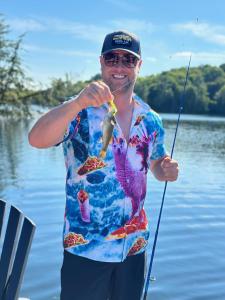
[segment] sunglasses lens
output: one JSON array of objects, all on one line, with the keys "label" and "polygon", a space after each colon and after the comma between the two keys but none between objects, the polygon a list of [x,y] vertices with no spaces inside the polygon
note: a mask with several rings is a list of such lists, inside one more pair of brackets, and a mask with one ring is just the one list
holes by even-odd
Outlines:
[{"label": "sunglasses lens", "polygon": [[104,55],[104,60],[106,65],[111,67],[112,66],[118,63],[118,55],[117,55],[114,53],[108,53]]},{"label": "sunglasses lens", "polygon": [[116,53],[111,52],[109,53],[108,53],[103,56],[104,58],[105,65],[110,67],[114,66],[118,64],[120,59],[122,60],[122,64],[127,67],[130,68],[134,68],[137,64],[138,58],[131,54],[127,54],[120,56],[120,55]]},{"label": "sunglasses lens", "polygon": [[136,66],[138,59],[138,58],[131,54],[126,54],[128,55],[124,55],[123,58],[123,64],[128,67],[130,68],[134,68]]}]

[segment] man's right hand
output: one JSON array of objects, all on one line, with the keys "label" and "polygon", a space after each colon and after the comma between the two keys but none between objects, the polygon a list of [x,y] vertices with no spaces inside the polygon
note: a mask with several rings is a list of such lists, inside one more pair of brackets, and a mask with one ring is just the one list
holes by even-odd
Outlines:
[{"label": "man's right hand", "polygon": [[91,83],[85,88],[84,88],[76,98],[76,100],[75,100],[82,109],[84,109],[90,106],[98,107],[107,102],[114,99],[114,97],[109,88],[103,81],[95,81]]}]

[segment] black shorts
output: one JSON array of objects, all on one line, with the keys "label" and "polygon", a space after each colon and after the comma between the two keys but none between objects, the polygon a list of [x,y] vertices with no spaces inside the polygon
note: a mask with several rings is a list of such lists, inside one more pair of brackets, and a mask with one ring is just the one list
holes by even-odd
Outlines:
[{"label": "black shorts", "polygon": [[61,273],[61,300],[140,300],[144,283],[145,271],[145,253],[140,254],[127,257],[125,261],[116,263],[104,262],[99,262],[71,254],[64,250],[64,258]]}]

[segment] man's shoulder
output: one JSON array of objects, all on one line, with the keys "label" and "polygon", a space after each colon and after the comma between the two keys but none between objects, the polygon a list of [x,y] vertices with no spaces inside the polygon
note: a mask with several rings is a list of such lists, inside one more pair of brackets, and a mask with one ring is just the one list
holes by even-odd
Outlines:
[{"label": "man's shoulder", "polygon": [[159,114],[154,110],[152,109],[150,105],[142,100],[139,96],[135,94],[134,97],[135,101],[139,103],[139,104],[142,108],[142,110],[145,115],[145,119],[152,122],[161,123],[161,118]]},{"label": "man's shoulder", "polygon": [[160,122],[161,124],[161,117],[156,111],[151,108],[150,109],[148,113],[147,112],[148,117],[152,119],[152,120],[156,122]]}]

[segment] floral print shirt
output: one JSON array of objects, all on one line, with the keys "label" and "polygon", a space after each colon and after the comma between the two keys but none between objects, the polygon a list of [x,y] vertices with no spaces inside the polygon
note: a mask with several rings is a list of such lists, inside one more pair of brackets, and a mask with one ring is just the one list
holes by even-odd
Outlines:
[{"label": "floral print shirt", "polygon": [[66,182],[66,204],[64,222],[63,242],[65,250],[77,255],[98,261],[111,262],[121,262],[128,256],[143,252],[146,248],[149,235],[147,218],[143,207],[146,194],[147,174],[151,160],[156,160],[166,155],[164,144],[164,132],[160,118],[151,108],[134,94],[135,103],[130,131],[129,141],[127,142],[118,124],[116,122],[104,159],[100,157],[103,140],[103,125],[108,112],[108,103],[98,108],[92,107],[82,110],[70,124],[68,130],[62,143],[67,171]]}]

